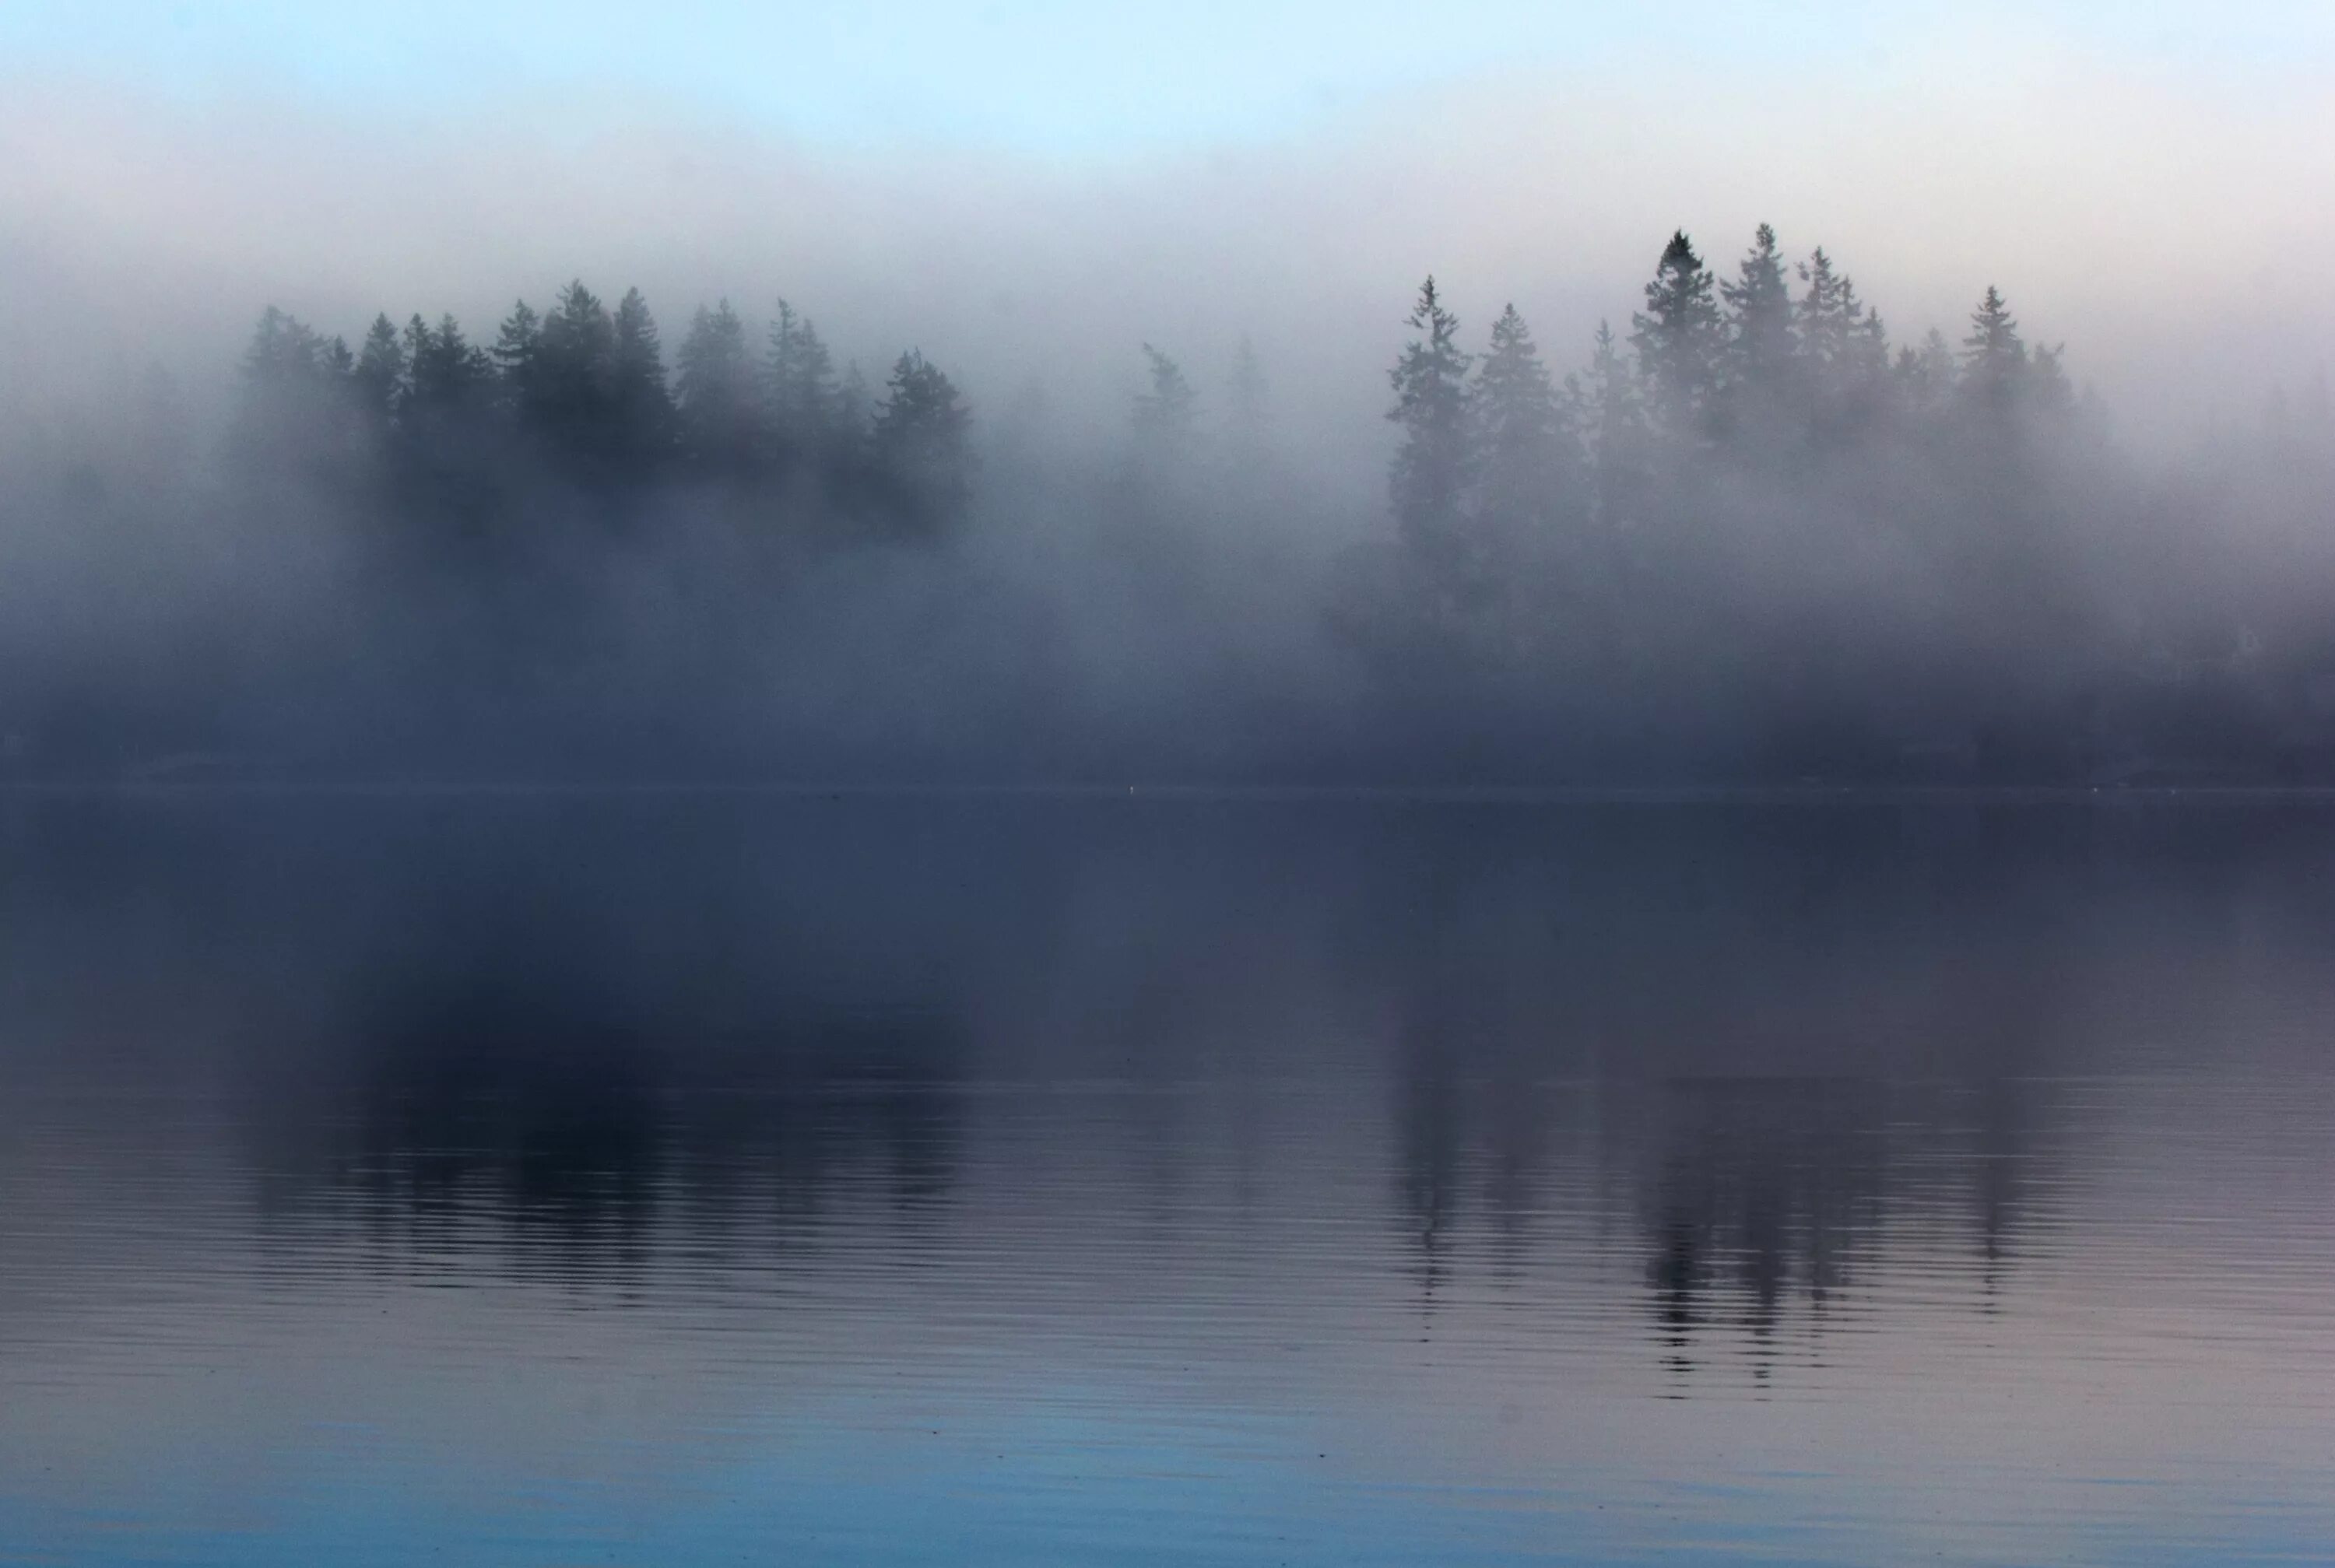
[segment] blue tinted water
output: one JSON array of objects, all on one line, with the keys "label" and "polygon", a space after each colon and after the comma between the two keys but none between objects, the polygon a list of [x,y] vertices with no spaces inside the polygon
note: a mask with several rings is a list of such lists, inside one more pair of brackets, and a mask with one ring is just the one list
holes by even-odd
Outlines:
[{"label": "blue tinted water", "polygon": [[180,798],[0,806],[0,1562],[184,1563],[2307,1562],[2335,1558],[2335,810],[2252,805],[1642,805]]}]

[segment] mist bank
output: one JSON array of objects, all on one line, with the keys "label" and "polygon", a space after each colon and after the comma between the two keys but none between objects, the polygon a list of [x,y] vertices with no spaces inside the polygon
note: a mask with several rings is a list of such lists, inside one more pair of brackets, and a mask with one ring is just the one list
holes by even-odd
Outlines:
[{"label": "mist bank", "polygon": [[1737,262],[1714,267],[1682,232],[1662,247],[1638,308],[1554,370],[1515,308],[1462,322],[1431,279],[1385,346],[1387,425],[1352,439],[1386,461],[1324,461],[1320,408],[1277,392],[1315,371],[1242,345],[1216,377],[1138,337],[1119,350],[1137,392],[1120,409],[1058,418],[1043,377],[992,392],[905,344],[868,366],[842,363],[794,305],[700,306],[670,344],[637,289],[609,302],[579,281],[486,327],[417,312],[331,337],[270,306],[237,366],[231,408],[209,411],[156,371],[77,421],[19,421],[0,447],[0,768],[17,779],[442,779],[961,783],[1626,784],[2335,782],[2335,432],[2322,376],[2238,421],[2200,415],[2179,460],[2120,442],[2062,353],[1987,286],[1961,333],[1897,339],[1829,254],[1790,253],[1765,225]]},{"label": "mist bank", "polygon": [[[1034,379],[1051,391],[1050,418],[1089,440],[1118,422],[1137,341],[1158,343],[1213,382],[1245,332],[1274,366],[1285,446],[1360,461],[1404,294],[1432,268],[1478,332],[1513,298],[1564,364],[1578,363],[1601,315],[1624,325],[1652,244],[1681,222],[1725,253],[1774,218],[1797,256],[1819,240],[1851,261],[1903,338],[1958,322],[1986,281],[2000,282],[2034,322],[2081,346],[2081,376],[2143,440],[2178,439],[2209,412],[2251,419],[2270,383],[2302,384],[2335,345],[2335,310],[2293,268],[2335,239],[2335,142],[2323,105],[2324,29],[2290,17],[2242,62],[2195,44],[2153,61],[2118,54],[2156,34],[2087,22],[2078,40],[2027,5],[1993,30],[1953,15],[1803,19],[1824,48],[1784,47],[1774,20],[1720,9],[1593,61],[1575,23],[1545,24],[1565,49],[1534,63],[1493,28],[1481,51],[1502,64],[1444,80],[1420,72],[1417,28],[1396,27],[1408,69],[1266,131],[1198,133],[1140,150],[1071,137],[1032,146],[988,140],[962,125],[920,137],[888,110],[856,137],[823,136],[789,118],[804,71],[748,73],[779,103],[659,92],[627,72],[588,89],[533,78],[522,50],[488,70],[423,27],[425,73],[377,102],[264,68],[172,91],[123,77],[118,54],[44,69],[36,48],[0,62],[0,417],[16,420],[63,390],[94,398],[156,358],[208,402],[267,301],[356,343],[375,310],[451,312],[486,336],[518,294],[542,304],[576,273],[614,298],[637,283],[676,334],[692,305],[727,295],[751,317],[789,295],[875,377],[910,342],[949,368],[993,422]],[[1274,74],[1320,68],[1316,51],[1276,53]]]}]

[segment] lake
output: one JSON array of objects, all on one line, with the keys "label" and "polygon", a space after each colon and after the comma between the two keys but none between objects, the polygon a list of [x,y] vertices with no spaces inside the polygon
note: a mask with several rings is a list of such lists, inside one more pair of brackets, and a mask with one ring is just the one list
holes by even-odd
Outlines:
[{"label": "lake", "polygon": [[0,1563],[275,1564],[2290,1563],[2335,1554],[2335,803],[2256,799],[1553,800],[197,791],[0,798]]}]

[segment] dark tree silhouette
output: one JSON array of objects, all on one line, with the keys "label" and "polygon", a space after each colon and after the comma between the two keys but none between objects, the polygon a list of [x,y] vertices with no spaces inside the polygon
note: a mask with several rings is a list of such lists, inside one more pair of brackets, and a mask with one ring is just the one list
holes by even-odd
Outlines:
[{"label": "dark tree silhouette", "polygon": [[534,383],[522,409],[527,421],[570,478],[591,483],[606,478],[619,442],[615,406],[615,324],[603,303],[578,279],[563,289],[552,311],[544,318],[538,342]]},{"label": "dark tree silhouette", "polygon": [[1763,429],[1774,421],[1758,417],[1797,393],[1799,344],[1786,269],[1773,227],[1762,222],[1756,231],[1753,246],[1739,264],[1737,280],[1720,285],[1720,292],[1729,312],[1728,376],[1736,392],[1734,411],[1739,419],[1749,417]]},{"label": "dark tree silhouette", "polygon": [[1508,569],[1528,556],[1547,554],[1560,532],[1572,528],[1582,513],[1581,460],[1570,407],[1561,396],[1540,357],[1526,324],[1511,303],[1493,324],[1488,349],[1478,364],[1471,399],[1478,458],[1478,530],[1495,572]]},{"label": "dark tree silhouette", "polygon": [[1468,376],[1473,357],[1458,347],[1458,319],[1444,306],[1431,276],[1422,285],[1407,324],[1421,334],[1406,345],[1390,374],[1396,400],[1387,417],[1400,426],[1404,436],[1391,465],[1390,488],[1397,523],[1407,545],[1439,581],[1456,583],[1467,576],[1468,547],[1464,505],[1475,473]]},{"label": "dark tree silhouette", "polygon": [[1642,392],[1632,363],[1624,358],[1609,324],[1601,321],[1595,335],[1584,399],[1588,446],[1594,476],[1597,521],[1609,534],[1624,530],[1643,520],[1652,467],[1652,440],[1644,411]]},{"label": "dark tree silhouette", "polygon": [[842,424],[839,391],[829,353],[811,323],[781,298],[769,330],[765,371],[765,392],[776,440],[790,461],[816,463],[833,460]]},{"label": "dark tree silhouette", "polygon": [[1819,246],[1797,269],[1807,288],[1797,307],[1799,339],[1809,357],[1826,372],[1837,372],[1851,361],[1855,335],[1862,322],[1863,311],[1850,279],[1840,274],[1826,250]]},{"label": "dark tree silhouette", "polygon": [[386,314],[379,314],[368,330],[352,373],[358,402],[378,432],[386,431],[405,390],[408,368],[405,349],[397,330]]},{"label": "dark tree silhouette", "polygon": [[1853,279],[1840,271],[1821,246],[1797,268],[1807,288],[1796,309],[1799,340],[1811,385],[1813,431],[1822,440],[1836,441],[1852,437],[1875,417],[1890,388],[1890,363],[1885,330],[1878,315],[1869,311],[1859,298]]},{"label": "dark tree silhouette", "polygon": [[[997,497],[975,513],[974,429],[950,376],[916,352],[902,355],[879,405],[781,300],[756,337],[726,302],[694,315],[669,385],[656,322],[637,289],[609,309],[578,280],[543,315],[518,302],[483,351],[451,317],[377,315],[354,348],[276,308],[256,323],[217,461],[202,462],[181,401],[117,388],[117,408],[55,437],[0,428],[0,501],[30,496],[56,524],[8,537],[99,551],[81,589],[16,568],[0,574],[0,610],[103,619],[86,584],[128,581],[117,568],[131,549],[217,575],[180,601],[218,615],[210,662],[189,656],[180,685],[210,705],[131,689],[110,699],[87,671],[44,682],[22,638],[7,645],[11,709],[92,755],[266,733],[287,753],[322,734],[394,760],[401,746],[605,756],[604,733],[716,746],[778,722],[759,704],[835,714],[853,639],[892,646],[852,595],[876,582],[914,580],[931,667],[884,667],[858,732],[945,711],[1084,760],[1201,758],[1335,775],[1386,760],[1530,780],[1567,776],[1974,780],[2335,778],[2335,557],[2320,527],[2335,451],[2324,388],[2216,431],[2210,460],[2175,476],[2153,474],[2117,444],[2056,345],[2030,343],[1999,290],[1987,289],[1959,344],[1930,331],[1891,356],[1880,317],[1821,247],[1788,270],[1771,227],[1720,285],[1682,233],[1673,234],[1626,344],[1601,324],[1579,379],[1555,377],[1512,306],[1493,325],[1480,358],[1461,346],[1460,324],[1430,278],[1390,374],[1389,505],[1368,515],[1264,440],[1264,379],[1245,342],[1204,440],[1182,368],[1145,344],[1144,389],[1133,402],[1130,461],[1055,460],[1034,415],[995,448]],[[296,582],[314,601],[264,631],[219,607]],[[867,547],[983,537],[916,566]],[[640,600],[662,595],[670,634],[643,638]],[[1139,702],[1096,671],[1143,669]]]},{"label": "dark tree silhouette", "polygon": [[627,478],[635,481],[654,476],[673,455],[675,439],[675,410],[666,377],[658,329],[640,291],[635,287],[625,294],[615,315],[611,361],[614,447],[612,454]]},{"label": "dark tree silhouette", "polygon": [[895,365],[871,433],[871,451],[891,514],[886,532],[931,538],[947,533],[961,518],[970,498],[972,455],[968,440],[971,418],[951,380],[916,349],[903,353]]},{"label": "dark tree silhouette", "polygon": [[515,415],[520,414],[540,397],[538,368],[542,324],[539,315],[523,300],[519,300],[499,326],[497,341],[489,353],[497,368],[502,403]]},{"label": "dark tree silhouette", "polygon": [[408,373],[408,395],[401,417],[427,421],[473,412],[480,394],[493,382],[493,364],[485,353],[470,344],[454,317],[445,314],[433,329],[417,315],[411,318],[403,333]]},{"label": "dark tree silhouette", "polygon": [[2029,354],[2016,322],[1999,289],[1990,285],[1971,316],[1971,331],[1963,337],[1960,388],[1968,401],[1991,411],[2003,412],[2019,401],[2028,378]]},{"label": "dark tree silhouette", "polygon": [[677,354],[677,414],[685,450],[696,471],[706,476],[737,478],[751,471],[763,452],[764,418],[742,323],[725,298],[711,310],[700,306]]},{"label": "dark tree silhouette", "polygon": [[1662,428],[1677,438],[1706,436],[1719,382],[1725,338],[1711,275],[1683,231],[1675,232],[1659,260],[1654,278],[1644,287],[1645,309],[1633,315],[1632,338],[1650,410]]}]

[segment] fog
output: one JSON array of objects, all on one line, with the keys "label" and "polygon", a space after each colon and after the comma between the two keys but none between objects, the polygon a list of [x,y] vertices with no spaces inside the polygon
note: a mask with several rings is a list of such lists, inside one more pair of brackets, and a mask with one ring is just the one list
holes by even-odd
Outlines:
[{"label": "fog", "polygon": [[[1788,66],[1698,54],[1500,71],[1326,104],[1294,125],[1100,154],[916,133],[873,142],[795,135],[664,92],[524,86],[506,103],[434,99],[405,114],[265,79],[206,95],[20,74],[0,109],[0,764],[15,779],[628,779],[880,783],[1602,784],[2335,782],[2335,447],[2324,374],[2335,316],[2305,280],[2335,228],[2335,133],[2304,59],[2217,55],[2185,67],[2082,51],[2047,30],[1896,43]],[[417,371],[444,315],[489,352],[518,300],[568,324],[535,383],[509,353]],[[782,394],[769,334],[781,297],[814,324],[828,366]],[[736,380],[688,373],[694,313],[729,302],[739,318]],[[619,363],[619,305],[635,286],[659,333],[654,377]],[[1817,247],[1855,283],[1854,305],[1809,298]],[[1489,378],[1490,333],[1511,304],[1531,334]],[[1761,223],[1777,228],[1767,293],[1744,267]],[[1988,342],[1972,315],[1997,285],[2012,318]],[[373,382],[361,358],[377,314],[393,334]],[[1450,335],[1413,312],[1429,274]]]}]

